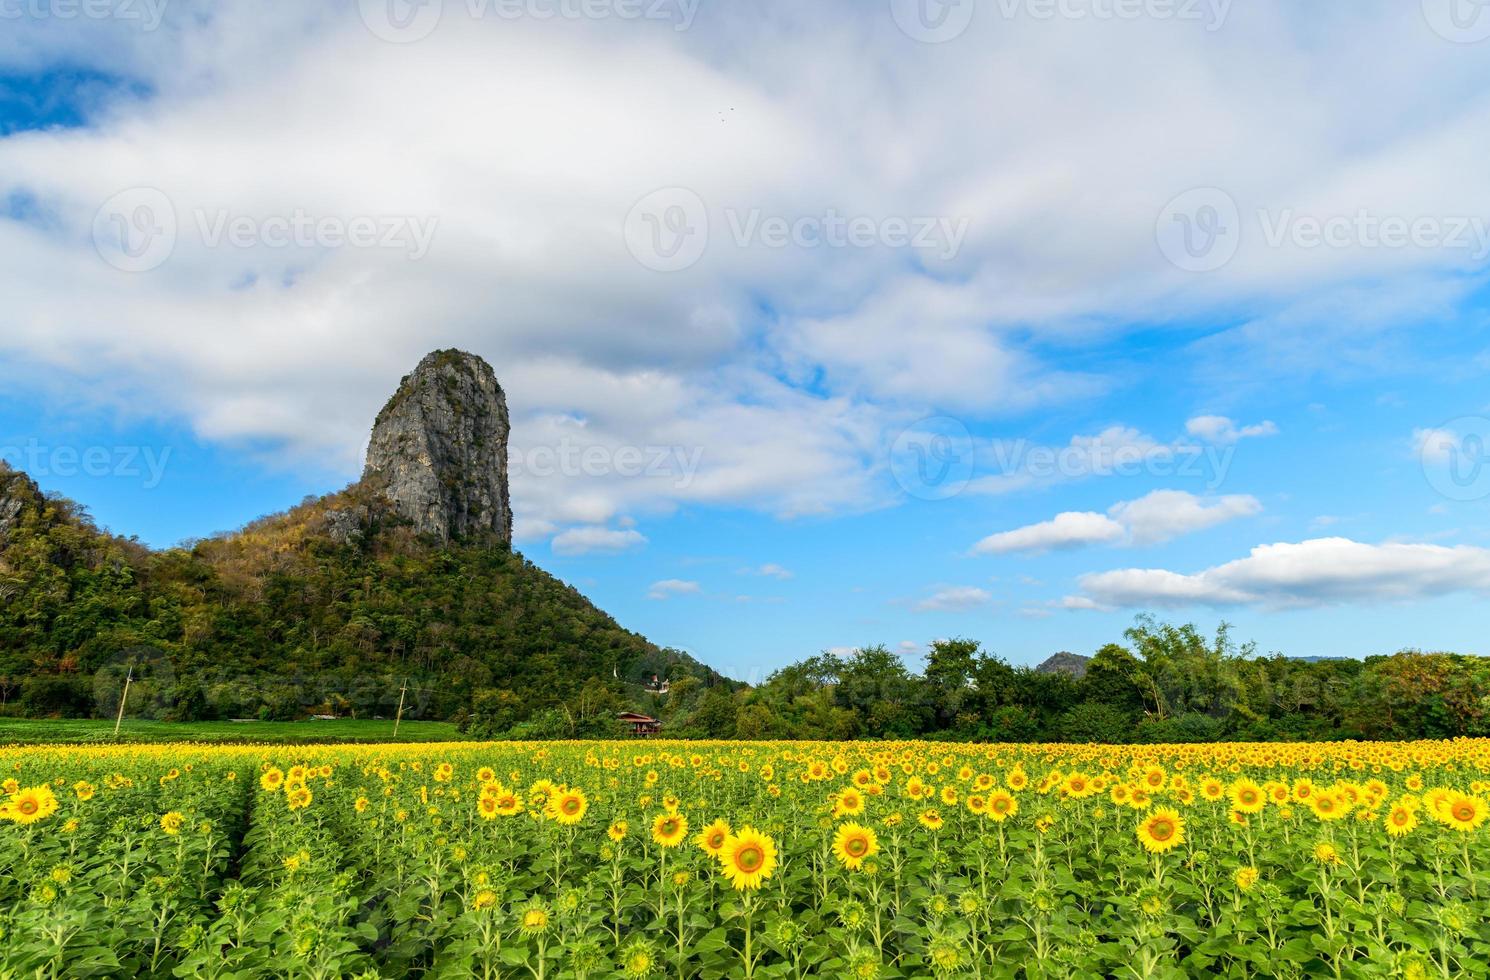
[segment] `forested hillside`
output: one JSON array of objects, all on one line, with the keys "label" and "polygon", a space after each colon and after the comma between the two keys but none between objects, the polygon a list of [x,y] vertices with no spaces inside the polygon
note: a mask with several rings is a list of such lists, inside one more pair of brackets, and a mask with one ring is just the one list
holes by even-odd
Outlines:
[{"label": "forested hillside", "polygon": [[6,711],[36,715],[112,715],[127,671],[134,670],[130,714],[177,719],[252,717],[287,718],[322,712],[348,716],[392,715],[406,678],[410,710],[416,717],[459,718],[480,692],[484,703],[505,705],[513,724],[558,709],[561,729],[599,728],[615,707],[633,703],[654,674],[709,686],[723,679],[680,652],[665,650],[624,629],[571,588],[498,542],[480,539],[442,544],[417,534],[374,493],[358,485],[231,533],[159,552],[99,530],[76,503],[43,496],[24,474],[0,471],[0,499],[18,502],[0,528],[0,698]]}]

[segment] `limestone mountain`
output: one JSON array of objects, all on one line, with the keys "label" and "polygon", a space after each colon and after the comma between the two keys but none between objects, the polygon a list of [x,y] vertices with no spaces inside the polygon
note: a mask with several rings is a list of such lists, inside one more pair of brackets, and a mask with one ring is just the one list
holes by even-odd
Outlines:
[{"label": "limestone mountain", "polygon": [[344,490],[175,549],[155,550],[99,529],[77,503],[44,494],[28,476],[0,465],[0,711],[66,715],[112,714],[125,669],[136,669],[130,706],[156,718],[294,717],[316,709],[363,716],[391,713],[407,678],[416,717],[453,718],[482,703],[515,724],[538,714],[600,717],[617,704],[644,704],[652,676],[668,677],[677,692],[730,683],[680,651],[664,649],[623,628],[574,589],[512,551],[506,456],[509,423],[504,395],[490,366],[471,354],[445,350],[427,356],[399,386],[373,427],[364,477]]},{"label": "limestone mountain", "polygon": [[1066,673],[1079,680],[1085,676],[1091,657],[1063,651],[1052,655],[1035,668],[1037,672],[1046,674],[1057,673]]},{"label": "limestone mountain", "polygon": [[377,417],[369,444],[363,481],[379,489],[418,531],[446,541],[454,537],[490,535],[503,542],[511,542],[512,523],[507,476],[507,447],[510,428],[505,396],[490,365],[480,358],[454,349],[429,354],[402,383]]}]

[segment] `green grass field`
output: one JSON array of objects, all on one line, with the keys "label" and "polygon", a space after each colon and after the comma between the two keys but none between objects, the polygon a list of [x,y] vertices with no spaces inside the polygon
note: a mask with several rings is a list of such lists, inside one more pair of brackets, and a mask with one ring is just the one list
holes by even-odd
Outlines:
[{"label": "green grass field", "polygon": [[[355,720],[281,722],[213,722],[179,723],[125,719],[117,741],[133,743],[160,742],[306,744],[330,744],[372,742],[432,742],[461,740],[455,725],[447,722],[403,721],[394,739],[394,722]],[[115,742],[113,721],[104,720],[5,719],[0,719],[0,745],[35,744],[105,744]]]}]

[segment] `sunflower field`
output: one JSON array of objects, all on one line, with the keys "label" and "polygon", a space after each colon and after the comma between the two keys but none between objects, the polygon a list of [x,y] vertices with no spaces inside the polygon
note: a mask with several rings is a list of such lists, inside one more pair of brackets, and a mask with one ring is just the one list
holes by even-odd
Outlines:
[{"label": "sunflower field", "polygon": [[0,749],[0,977],[502,977],[519,978],[774,977],[1477,977],[1490,975],[1490,742],[1156,746],[953,745],[920,743],[587,742],[290,747],[155,746]]}]

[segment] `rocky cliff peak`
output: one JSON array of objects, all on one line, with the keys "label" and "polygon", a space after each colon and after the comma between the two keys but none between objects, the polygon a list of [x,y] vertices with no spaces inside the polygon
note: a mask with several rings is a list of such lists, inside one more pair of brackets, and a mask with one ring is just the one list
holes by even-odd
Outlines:
[{"label": "rocky cliff peak", "polygon": [[363,481],[381,491],[399,514],[411,521],[420,532],[445,540],[490,534],[504,542],[511,543],[511,514],[508,489],[507,448],[510,425],[505,396],[490,365],[480,357],[457,350],[431,352],[405,379],[377,417],[369,444]]},{"label": "rocky cliff peak", "polygon": [[0,459],[0,543],[6,538],[12,528],[19,522],[23,511],[28,505],[41,506],[43,499],[39,486],[25,474],[12,468]]}]

